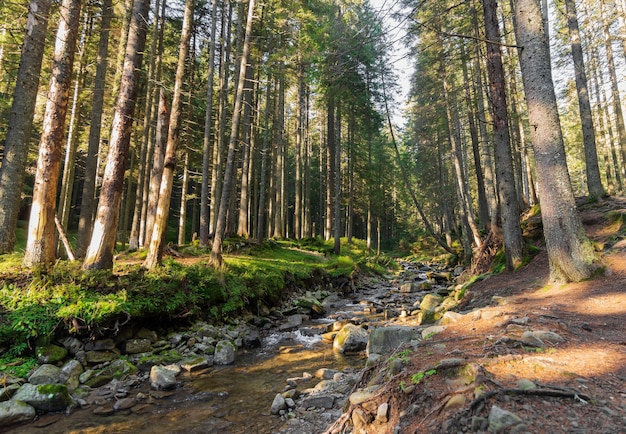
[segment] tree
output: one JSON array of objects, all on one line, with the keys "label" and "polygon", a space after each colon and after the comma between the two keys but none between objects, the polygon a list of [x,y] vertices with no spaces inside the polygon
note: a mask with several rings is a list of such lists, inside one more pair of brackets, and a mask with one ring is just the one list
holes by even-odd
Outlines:
[{"label": "tree", "polygon": [[168,132],[163,174],[161,178],[158,203],[156,213],[155,220],[147,256],[143,264],[143,268],[153,269],[160,263],[163,249],[164,236],[166,230],[176,162],[176,152],[180,139],[180,133],[182,121],[183,91],[185,64],[189,50],[193,24],[193,13],[195,4],[195,0],[186,0],[175,81],[173,99]]},{"label": "tree", "polygon": [[529,118],[531,136],[537,169],[538,190],[543,224],[544,236],[550,264],[550,274],[552,279],[566,281],[579,281],[590,276],[593,270],[594,255],[592,246],[585,234],[576,206],[565,158],[565,152],[558,113],[551,70],[548,45],[539,4],[536,0],[517,0],[515,4],[516,30],[516,38],[520,48],[520,62]]},{"label": "tree", "polygon": [[244,87],[250,44],[255,0],[249,0],[247,18],[239,72],[238,83],[235,95],[233,115],[231,123],[231,129],[226,164],[219,208],[216,220],[215,232],[212,247],[210,261],[215,268],[219,268],[223,265],[222,250],[223,243],[226,227],[226,214],[228,207],[228,199],[231,187],[233,185],[235,176],[234,166],[235,150],[238,133],[238,126],[241,113]]},{"label": "tree", "polygon": [[134,119],[134,114],[139,84],[139,76],[146,40],[149,0],[134,0],[130,28],[127,42],[119,93],[115,109],[111,131],[110,144],[95,222],[92,236],[83,265],[84,269],[111,269],[113,264],[113,255],[117,233],[118,221],[125,170],[131,135],[131,129]]},{"label": "tree", "polygon": [[78,29],[80,21],[81,2],[74,0],[64,0],[61,6],[59,23],[55,44],[53,68],[48,92],[38,159],[28,231],[28,237],[24,259],[24,266],[50,265],[55,259],[55,230],[56,196],[61,160],[61,151],[63,142],[65,123]]},{"label": "tree", "polygon": [[487,41],[487,66],[490,83],[490,91],[494,135],[495,139],[495,152],[497,176],[496,181],[500,206],[507,269],[511,270],[519,266],[522,261],[523,240],[520,225],[520,215],[515,186],[513,163],[511,154],[504,72],[500,47],[500,34],[497,17],[497,8],[495,0],[483,0],[483,7],[485,23],[485,34]]},{"label": "tree", "polygon": [[574,66],[575,78],[583,136],[583,143],[585,154],[585,162],[588,192],[591,197],[596,199],[605,195],[601,180],[597,154],[594,128],[584,61],[579,31],[575,0],[565,0],[569,32],[571,43],[571,50]]},{"label": "tree", "polygon": [[28,151],[43,57],[50,5],[50,0],[31,0],[18,72],[18,79],[14,90],[4,147],[4,158],[0,167],[0,254],[8,253],[13,250],[15,243],[15,236],[25,172],[25,167]]}]

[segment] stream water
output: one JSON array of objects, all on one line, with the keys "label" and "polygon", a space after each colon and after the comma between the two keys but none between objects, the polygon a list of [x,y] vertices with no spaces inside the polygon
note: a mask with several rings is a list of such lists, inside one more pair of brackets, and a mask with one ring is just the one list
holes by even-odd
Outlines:
[{"label": "stream water", "polygon": [[[33,423],[16,427],[8,431],[12,433],[40,434],[73,433],[95,434],[112,433],[199,433],[266,434],[278,432],[284,424],[280,417],[270,414],[271,403],[276,393],[284,391],[286,378],[303,377],[304,372],[313,373],[321,368],[358,372],[365,365],[365,355],[345,356],[333,351],[331,343],[322,340],[319,332],[325,325],[338,319],[355,318],[368,321],[372,324],[385,319],[381,307],[392,303],[398,309],[404,301],[388,282],[379,281],[362,288],[357,292],[342,298],[336,297],[325,318],[305,322],[298,330],[289,332],[276,332],[266,336],[260,349],[238,353],[235,365],[227,366],[215,366],[197,373],[180,375],[181,388],[173,392],[151,393],[146,383],[141,388],[146,397],[130,410],[119,411],[109,416],[94,415],[92,408],[76,409],[68,416],[61,414],[49,414],[43,416]],[[315,386],[319,379],[313,378],[297,385],[300,390]]]}]

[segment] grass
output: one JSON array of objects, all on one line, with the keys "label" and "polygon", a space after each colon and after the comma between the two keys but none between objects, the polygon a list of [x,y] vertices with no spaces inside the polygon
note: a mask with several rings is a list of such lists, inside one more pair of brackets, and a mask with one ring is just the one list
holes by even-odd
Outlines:
[{"label": "grass", "polygon": [[[225,267],[218,271],[208,266],[202,255],[190,266],[167,258],[155,271],[144,271],[140,266],[145,251],[122,255],[125,261],[117,265],[113,271],[83,271],[79,262],[59,261],[48,270],[28,270],[21,267],[23,254],[16,253],[0,256],[0,348],[4,348],[13,357],[25,357],[32,353],[36,341],[43,342],[56,336],[71,333],[78,335],[96,337],[130,318],[135,321],[155,321],[163,324],[198,319],[219,322],[228,321],[247,311],[255,312],[260,303],[269,306],[278,305],[292,288],[307,288],[311,279],[317,277],[326,280],[343,276],[351,276],[356,270],[372,273],[384,271],[386,266],[394,266],[395,262],[383,256],[369,256],[363,242],[356,240],[351,246],[343,239],[341,256],[330,254],[332,243],[318,239],[298,241],[273,241],[257,246],[238,248],[225,255]],[[188,252],[203,255],[207,252],[193,246]]]}]

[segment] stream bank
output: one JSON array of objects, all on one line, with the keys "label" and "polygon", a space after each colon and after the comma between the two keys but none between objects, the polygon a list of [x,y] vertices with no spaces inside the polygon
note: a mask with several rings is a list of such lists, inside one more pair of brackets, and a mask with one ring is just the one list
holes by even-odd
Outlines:
[{"label": "stream bank", "polygon": [[[419,324],[438,320],[461,294],[450,283],[456,270],[435,270],[430,267],[405,263],[402,275],[397,279],[361,278],[356,289],[340,292],[330,292],[320,288],[296,298],[279,312],[268,313],[272,319],[262,316],[222,329],[203,323],[196,324],[189,330],[161,333],[148,329],[121,328],[116,337],[85,343],[68,338],[59,344],[60,360],[49,359],[30,379],[26,385],[7,385],[4,392],[17,391],[9,402],[27,401],[39,415],[31,424],[12,426],[9,432],[54,432],[153,432],[156,422],[161,432],[210,432],[218,429],[227,432],[289,433],[320,432],[341,416],[341,409],[362,375],[370,329],[395,324]],[[54,402],[27,394],[24,389],[37,396],[37,389],[50,384],[61,386]],[[336,335],[344,329],[353,329],[360,336],[355,345],[349,336],[338,347]],[[412,329],[409,339],[419,339],[419,329]],[[73,357],[64,363],[63,349]],[[33,412],[25,412],[26,421],[35,417]],[[377,356],[370,352],[373,361]]]}]

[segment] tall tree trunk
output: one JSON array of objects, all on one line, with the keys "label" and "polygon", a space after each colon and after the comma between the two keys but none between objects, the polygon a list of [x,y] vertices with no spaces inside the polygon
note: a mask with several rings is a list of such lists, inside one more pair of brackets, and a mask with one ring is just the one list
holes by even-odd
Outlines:
[{"label": "tall tree trunk", "polygon": [[55,261],[55,232],[56,198],[61,159],[61,154],[67,109],[78,29],[80,22],[81,2],[76,0],[64,0],[61,6],[59,24],[55,44],[53,68],[48,92],[41,139],[39,146],[39,153],[28,232],[28,237],[24,259],[24,266],[49,265]]},{"label": "tall tree trunk", "polygon": [[266,209],[265,205],[267,194],[266,189],[267,167],[269,140],[270,99],[272,86],[269,77],[268,78],[267,83],[264,119],[264,126],[263,141],[261,153],[261,161],[259,189],[259,195],[257,221],[256,241],[260,244],[263,240],[264,236]]},{"label": "tall tree trunk", "polygon": [[531,128],[531,138],[535,155],[544,234],[550,265],[551,278],[556,280],[577,281],[589,277],[593,269],[594,255],[592,246],[586,236],[576,207],[566,163],[564,147],[552,78],[548,47],[540,10],[536,0],[517,0],[515,4],[516,28],[516,38],[520,47],[520,62]]},{"label": "tall tree trunk", "polygon": [[210,165],[211,149],[211,128],[212,122],[213,92],[215,69],[216,34],[217,28],[217,0],[212,0],[211,27],[208,66],[205,118],[203,140],[203,159],[200,210],[200,229],[199,233],[200,241],[200,245],[207,246],[208,242],[210,217],[209,200]]},{"label": "tall tree trunk", "polygon": [[187,197],[188,186],[189,178],[189,151],[185,151],[185,155],[183,173],[181,191],[181,199],[179,211],[178,239],[177,245],[181,246],[184,245],[186,241],[185,239],[186,235]]},{"label": "tall tree trunk", "polygon": [[106,72],[108,64],[110,25],[113,13],[112,0],[103,0],[100,28],[100,38],[98,46],[97,64],[93,90],[93,99],[87,153],[85,164],[85,174],[83,184],[76,246],[75,250],[78,257],[84,257],[92,231],[92,226],[95,204],[95,186],[100,138],[102,126],[102,118],[104,102]]},{"label": "tall tree trunk", "polygon": [[50,6],[51,0],[31,0],[29,10],[15,88],[12,101],[4,144],[4,156],[0,170],[0,255],[13,251],[16,239],[15,234],[20,207],[22,188],[26,171],[25,167],[30,143],[33,120],[43,58]]},{"label": "tall tree trunk", "polygon": [[504,72],[500,47],[500,34],[495,0],[483,0],[483,6],[487,44],[487,62],[490,84],[492,107],[493,131],[494,129],[498,193],[500,201],[500,214],[502,222],[507,269],[511,270],[522,264],[523,239],[520,224],[520,213],[516,194],[514,172],[510,143]]},{"label": "tall tree trunk", "polygon": [[234,170],[234,160],[238,129],[239,120],[241,115],[241,108],[243,96],[243,88],[247,66],[247,62],[250,48],[254,7],[255,0],[249,0],[245,34],[240,63],[239,80],[235,95],[233,116],[231,123],[231,128],[222,193],[211,254],[210,261],[214,267],[219,268],[223,265],[222,251],[223,241],[226,225],[226,213],[228,206],[227,202],[230,189],[235,177]]},{"label": "tall tree trunk", "polygon": [[113,264],[113,255],[117,233],[118,222],[122,191],[127,157],[130,144],[130,137],[139,85],[139,77],[146,38],[149,4],[149,0],[135,0],[133,8],[119,93],[114,114],[109,149],[98,207],[92,236],[83,265],[84,269],[111,269]]},{"label": "tall tree trunk", "polygon": [[302,204],[303,206],[302,171],[302,167],[305,127],[304,117],[305,113],[305,102],[306,104],[305,94],[304,67],[300,48],[298,53],[297,74],[297,82],[298,90],[296,112],[296,124],[295,163],[295,193],[294,216],[294,235],[296,239],[301,238],[303,232],[302,227],[303,213]]},{"label": "tall tree trunk", "polygon": [[595,135],[586,74],[584,61],[580,38],[576,8],[574,0],[565,0],[566,9],[571,46],[572,57],[574,62],[575,77],[583,137],[587,183],[588,192],[591,197],[596,199],[605,195],[600,176],[596,146]]},{"label": "tall tree trunk", "polygon": [[325,151],[326,163],[326,197],[325,204],[326,210],[325,232],[324,240],[329,240],[332,233],[333,211],[332,205],[334,182],[334,159],[336,142],[335,127],[335,96],[332,92],[328,97],[327,108],[327,146]]},{"label": "tall tree trunk", "polygon": [[252,110],[253,106],[254,74],[254,67],[252,60],[247,68],[244,86],[243,105],[244,103],[243,122],[243,130],[241,146],[241,159],[242,163],[241,176],[241,185],[239,205],[238,228],[238,235],[248,237],[250,229],[249,215],[250,215],[249,207],[250,199],[250,184],[249,180],[252,139],[252,129],[253,115]]},{"label": "tall tree trunk", "polygon": [[337,101],[336,108],[336,116],[335,131],[331,132],[329,130],[329,135],[332,134],[336,137],[334,149],[334,154],[331,154],[333,160],[334,183],[333,200],[334,208],[333,212],[334,246],[334,252],[337,256],[340,254],[341,222],[341,199],[342,195],[341,180],[341,143],[342,137],[341,133],[342,127],[342,108],[341,101]]},{"label": "tall tree trunk", "polygon": [[[195,4],[195,0],[186,0],[185,5],[183,23],[180,42],[172,103],[168,132],[163,174],[161,178],[156,216],[147,256],[142,266],[148,269],[154,269],[161,261],[169,212],[176,161],[176,152],[180,139],[182,120],[183,92],[185,69],[185,62],[189,52],[193,23],[193,16]],[[185,201],[184,196],[180,200]]]}]

